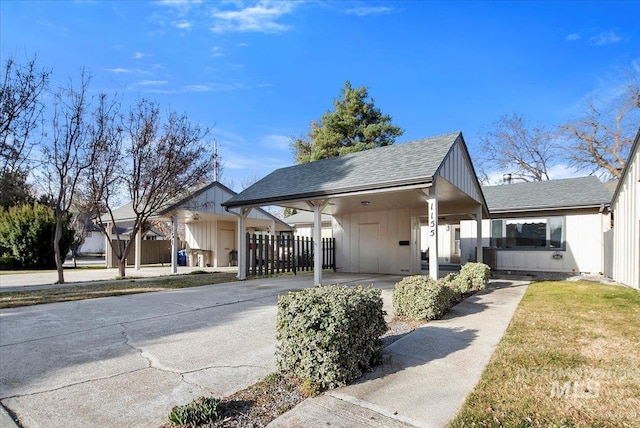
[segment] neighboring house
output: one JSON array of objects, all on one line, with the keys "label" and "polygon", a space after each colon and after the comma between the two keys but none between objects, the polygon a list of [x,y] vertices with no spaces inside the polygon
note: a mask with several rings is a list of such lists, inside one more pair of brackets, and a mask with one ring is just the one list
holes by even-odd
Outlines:
[{"label": "neighboring house", "polygon": [[[238,248],[237,214],[225,210],[221,204],[237,194],[217,181],[196,188],[186,196],[172,201],[150,218],[150,220],[172,222],[173,235],[177,237],[178,224],[184,224],[185,238],[184,246],[187,252],[187,262],[189,266],[212,267],[229,266],[236,263],[235,253]],[[278,232],[291,230],[288,225],[262,209],[255,209],[246,215],[246,231],[267,231],[274,234]],[[130,203],[113,211],[117,225],[125,224],[135,217]],[[171,257],[171,253],[176,254],[179,247],[177,239],[168,247],[169,257],[174,273],[177,265],[177,257]],[[130,256],[132,260],[136,259],[140,261],[136,266],[141,265],[143,257],[135,246]],[[106,252],[107,265],[113,262],[114,257],[109,246]]]},{"label": "neighboring house", "polygon": [[[488,186],[482,188],[492,219],[483,221],[483,245],[495,248],[495,260],[487,260],[496,270],[511,271],[537,271],[598,274],[604,272],[604,247],[603,232],[607,230],[610,223],[608,211],[611,195],[606,186],[593,176],[588,177]],[[472,253],[475,240],[475,224],[462,221],[462,253]]]},{"label": "neighboring house", "polygon": [[104,254],[105,244],[105,240],[104,236],[98,227],[92,222],[87,225],[85,233],[84,241],[78,250],[78,253],[82,255],[93,254]]},{"label": "neighboring house", "polygon": [[639,129],[632,147],[624,170],[619,181],[611,202],[613,231],[613,253],[611,258],[612,266],[610,274],[615,281],[640,289],[640,129]]},{"label": "neighboring house", "polygon": [[[462,135],[458,132],[407,143],[393,145],[279,169],[225,202],[223,206],[244,211],[254,207],[274,205],[302,210],[314,210],[314,246],[320,245],[322,213],[332,215],[337,269],[343,272],[406,274],[422,272],[421,249],[428,249],[428,274],[434,278],[438,276],[439,236],[443,228],[437,225],[459,225],[461,220],[472,219],[479,226],[474,254],[461,254],[461,260],[482,260],[481,223],[483,217],[488,217],[488,210]],[[321,251],[316,247],[314,253],[314,283],[321,283]],[[239,278],[244,279],[246,272],[243,263],[246,244],[239,247],[240,255]],[[427,226],[426,245],[421,242],[421,224]],[[245,228],[239,218],[239,230]]]},{"label": "neighboring house", "polygon": [[[292,228],[294,236],[310,238],[313,237],[314,221],[313,212],[299,210],[296,214],[284,218],[283,221],[290,225]],[[322,230],[321,234],[322,238],[331,238],[333,234],[332,231],[332,216],[324,214],[322,216]]]}]

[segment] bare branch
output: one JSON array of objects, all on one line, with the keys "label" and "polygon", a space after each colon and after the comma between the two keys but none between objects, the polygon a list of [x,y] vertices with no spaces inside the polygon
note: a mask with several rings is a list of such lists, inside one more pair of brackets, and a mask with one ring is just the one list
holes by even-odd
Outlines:
[{"label": "bare branch", "polygon": [[567,142],[566,153],[572,164],[577,167],[593,170],[597,173],[604,173],[613,177],[619,178],[625,166],[626,160],[640,121],[640,77],[635,73],[628,75],[628,80],[621,88],[620,94],[612,99],[605,102],[595,98],[588,100],[585,104],[586,111],[581,119],[564,124],[560,128],[562,134]]},{"label": "bare branch", "polygon": [[489,181],[488,172],[510,172],[513,178],[525,181],[538,181],[549,180],[548,170],[553,164],[556,149],[553,143],[553,135],[546,128],[531,128],[521,114],[513,113],[509,115],[504,115],[493,125],[493,129],[484,133],[480,138],[481,144],[481,153],[479,157],[480,169],[485,181]]}]

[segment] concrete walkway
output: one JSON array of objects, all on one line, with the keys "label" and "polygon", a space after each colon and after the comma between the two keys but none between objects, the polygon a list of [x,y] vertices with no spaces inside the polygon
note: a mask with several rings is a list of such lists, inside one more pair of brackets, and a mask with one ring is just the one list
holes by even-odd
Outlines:
[{"label": "concrete walkway", "polygon": [[[13,413],[24,427],[114,427],[129,426],[152,427],[161,425],[172,407],[204,395],[224,396],[251,385],[275,369],[275,323],[277,299],[280,294],[312,286],[312,276],[306,275],[223,284],[160,292],[0,310],[0,403]],[[526,287],[526,282],[500,281],[456,306],[443,320],[434,322],[403,337],[385,349],[387,363],[355,384],[306,401],[274,422],[272,426],[409,426],[443,426],[457,412],[465,397],[477,382],[496,345],[502,336]],[[324,275],[324,283],[372,285],[383,289],[384,308],[391,317],[391,294],[399,276],[343,274]],[[8,426],[0,408],[0,427]]]},{"label": "concrete walkway", "polygon": [[430,322],[387,347],[384,352],[385,363],[373,372],[366,375],[355,384],[330,391],[321,396],[307,400],[271,423],[269,427],[325,426],[340,427],[443,427],[457,414],[467,396],[475,387],[496,346],[500,341],[527,287],[527,281],[493,281],[487,290],[477,293],[450,310],[442,320]]}]

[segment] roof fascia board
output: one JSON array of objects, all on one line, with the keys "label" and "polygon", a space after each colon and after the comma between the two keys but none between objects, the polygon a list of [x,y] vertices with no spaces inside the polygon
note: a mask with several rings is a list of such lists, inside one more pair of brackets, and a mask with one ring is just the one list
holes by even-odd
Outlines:
[{"label": "roof fascia board", "polygon": [[611,203],[613,204],[614,201],[616,201],[622,188],[624,180],[625,180],[628,173],[629,168],[629,164],[632,163],[634,157],[640,146],[640,127],[639,127],[633,144],[630,151],[629,156],[626,163],[613,195]]},{"label": "roof fascia board", "polygon": [[509,209],[491,210],[491,213],[499,214],[530,212],[546,211],[565,210],[588,209],[603,207],[601,205],[608,205],[604,203],[603,204],[571,206],[542,207],[533,207],[513,209]]},{"label": "roof fascia board", "polygon": [[[416,182],[416,180],[410,181],[403,185],[398,182],[385,183],[378,187],[368,189],[360,187],[333,193],[330,191],[309,193],[300,195],[294,198],[287,197],[283,198],[271,198],[257,199],[244,203],[240,202],[228,204],[224,202],[222,205],[229,208],[242,207],[258,207],[268,205],[281,205],[289,203],[293,203],[319,199],[334,198],[339,198],[351,196],[369,195],[376,194],[385,193],[402,190],[406,190],[419,189],[432,186],[432,179],[430,176],[426,181],[422,179]],[[385,184],[392,185],[386,188]]]}]

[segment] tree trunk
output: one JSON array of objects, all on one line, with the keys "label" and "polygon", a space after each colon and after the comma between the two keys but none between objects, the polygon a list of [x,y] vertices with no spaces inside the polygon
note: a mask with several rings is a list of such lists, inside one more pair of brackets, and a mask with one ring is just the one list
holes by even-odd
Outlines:
[{"label": "tree trunk", "polygon": [[[56,226],[54,236],[54,254],[58,276],[58,282],[56,283],[63,284],[64,282],[64,278],[63,267],[64,259],[62,254],[61,256],[60,242],[62,235],[62,230],[63,218],[62,214],[57,209],[55,214],[56,220]],[[64,256],[66,257],[66,253]]]},{"label": "tree trunk", "polygon": [[126,259],[127,258],[123,256],[119,261],[119,275],[121,278],[125,278]]}]

